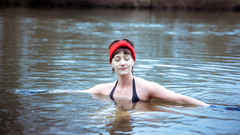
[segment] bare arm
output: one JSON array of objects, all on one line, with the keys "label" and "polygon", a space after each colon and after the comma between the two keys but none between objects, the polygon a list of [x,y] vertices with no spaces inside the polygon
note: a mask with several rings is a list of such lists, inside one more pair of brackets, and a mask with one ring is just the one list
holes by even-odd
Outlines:
[{"label": "bare arm", "polygon": [[93,93],[100,94],[104,94],[105,91],[103,90],[106,90],[109,85],[110,84],[99,84],[89,89],[83,90],[58,90],[48,91],[51,93],[83,93],[81,92],[88,93]]},{"label": "bare arm", "polygon": [[99,84],[89,89],[83,90],[81,90],[81,92],[92,93],[96,93],[97,95],[97,93],[100,94],[101,94],[103,89],[104,89],[105,85],[106,84]]},{"label": "bare arm", "polygon": [[209,106],[209,104],[207,104],[198,100],[184,95],[178,94],[165,88],[160,85],[154,83],[152,86],[153,86],[150,91],[150,98],[154,98],[156,99],[163,100],[179,104],[193,105],[204,106]]}]

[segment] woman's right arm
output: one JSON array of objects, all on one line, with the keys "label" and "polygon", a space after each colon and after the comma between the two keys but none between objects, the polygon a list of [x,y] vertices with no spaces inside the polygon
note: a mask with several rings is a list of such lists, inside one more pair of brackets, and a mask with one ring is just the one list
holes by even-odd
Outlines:
[{"label": "woman's right arm", "polygon": [[104,90],[105,90],[108,88],[106,87],[110,85],[108,84],[99,84],[91,88],[84,90],[53,90],[48,92],[53,93],[83,93],[81,92],[88,93],[103,94],[104,94]]},{"label": "woman's right arm", "polygon": [[89,89],[83,90],[78,90],[78,92],[92,93],[101,94],[103,89],[106,87],[106,84],[99,84]]}]

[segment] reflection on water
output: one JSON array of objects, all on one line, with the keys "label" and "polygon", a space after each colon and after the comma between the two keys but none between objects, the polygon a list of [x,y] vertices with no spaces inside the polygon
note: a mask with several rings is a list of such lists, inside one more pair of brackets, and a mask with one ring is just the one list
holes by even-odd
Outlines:
[{"label": "reflection on water", "polygon": [[51,10],[9,9],[0,9],[0,107],[0,127],[1,133],[8,134],[92,134],[98,133],[123,134],[164,134],[168,133],[177,134],[239,134],[239,112],[212,108],[204,108],[173,105],[156,101],[152,102],[134,104],[123,101],[114,102],[105,97],[98,97],[83,93],[20,95],[13,93],[18,89],[36,90],[40,89],[47,90],[72,90],[89,88],[100,83],[116,81],[116,76],[111,74],[111,68],[108,62],[108,45],[112,40],[122,38],[129,38],[135,43],[137,60],[134,69],[136,76],[159,83],[173,91],[193,97],[210,104],[228,106],[239,106],[240,66],[240,34],[239,13],[227,12],[169,12],[142,10],[101,10],[97,9],[87,10]]}]

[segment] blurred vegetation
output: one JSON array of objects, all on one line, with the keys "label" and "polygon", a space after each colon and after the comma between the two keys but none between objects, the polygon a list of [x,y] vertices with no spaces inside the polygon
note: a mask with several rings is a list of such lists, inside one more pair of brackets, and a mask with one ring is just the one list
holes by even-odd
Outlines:
[{"label": "blurred vegetation", "polygon": [[227,10],[240,11],[240,0],[1,0],[0,3],[0,7],[30,7],[51,8],[104,8],[147,8],[151,9],[153,8],[167,10],[221,10]]}]

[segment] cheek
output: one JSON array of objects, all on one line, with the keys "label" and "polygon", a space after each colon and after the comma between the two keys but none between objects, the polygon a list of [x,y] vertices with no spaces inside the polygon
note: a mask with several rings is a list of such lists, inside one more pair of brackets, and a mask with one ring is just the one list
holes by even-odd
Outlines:
[{"label": "cheek", "polygon": [[117,63],[116,62],[112,62],[111,65],[112,69],[113,68],[117,67]]},{"label": "cheek", "polygon": [[133,66],[135,62],[134,61],[133,59],[132,59],[128,61],[128,65],[129,65]]}]

